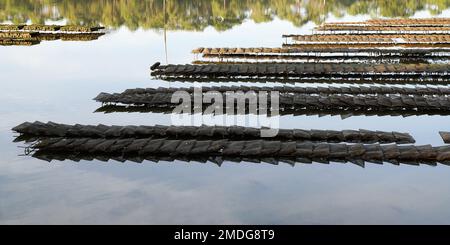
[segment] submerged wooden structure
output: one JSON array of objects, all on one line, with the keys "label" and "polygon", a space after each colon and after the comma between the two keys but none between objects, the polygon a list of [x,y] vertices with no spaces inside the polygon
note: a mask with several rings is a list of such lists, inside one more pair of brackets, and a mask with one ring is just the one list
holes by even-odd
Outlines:
[{"label": "submerged wooden structure", "polygon": [[33,24],[29,25],[21,24],[0,24],[0,31],[21,31],[25,32],[29,31],[38,32],[72,32],[87,33],[99,31],[106,28],[103,27],[95,26],[90,26],[68,25],[53,25]]},{"label": "submerged wooden structure", "polygon": [[0,39],[10,39],[23,40],[37,38],[39,34],[40,33],[34,32],[23,32],[14,31],[10,32],[0,32]]},{"label": "submerged wooden structure", "polygon": [[[371,162],[378,163],[389,162],[396,164],[404,163],[417,165],[422,164],[434,165],[438,163],[449,164],[450,158],[450,146],[434,147],[430,145],[417,146],[411,145],[398,145],[405,143],[413,143],[414,139],[409,134],[393,132],[354,130],[335,131],[327,130],[302,130],[298,129],[280,130],[278,136],[274,138],[260,138],[261,130],[255,128],[208,126],[194,127],[160,126],[139,126],[71,125],[35,122],[22,124],[12,129],[21,134],[16,141],[26,141],[31,144],[27,149],[29,154],[44,160],[89,159],[107,160],[112,159],[136,159],[134,161],[174,159],[206,160],[220,163],[227,160],[250,161],[259,161],[272,163],[285,162],[291,163],[302,162],[306,163],[335,161],[340,162],[352,162],[363,167],[365,162]],[[329,143],[331,142],[351,142],[355,144]],[[377,142],[390,144],[374,144]]]},{"label": "submerged wooden structure", "polygon": [[425,85],[431,85],[442,86],[450,84],[450,80],[445,78],[433,77],[376,77],[378,76],[370,77],[348,77],[344,78],[340,77],[295,77],[297,78],[289,77],[181,77],[183,76],[175,77],[156,76],[155,78],[169,82],[190,83],[208,84],[209,83],[225,83],[236,82],[248,84],[249,83],[261,84],[274,83],[272,82],[283,84],[295,85],[299,83],[304,84],[328,84],[333,85],[337,84],[350,85],[396,85],[403,85],[407,86],[412,85],[416,86]]},{"label": "submerged wooden structure", "polygon": [[40,41],[36,40],[23,40],[5,39],[0,39],[0,46],[31,46],[35,45],[40,44]]},{"label": "submerged wooden structure", "polygon": [[439,132],[443,140],[446,144],[450,144],[450,132],[440,131],[442,132]]},{"label": "submerged wooden structure", "polygon": [[[236,156],[221,156],[207,155],[173,156],[160,155],[146,156],[140,156],[136,154],[131,154],[123,155],[116,153],[95,153],[79,152],[75,153],[71,152],[39,151],[32,152],[32,157],[41,160],[49,162],[56,161],[72,161],[76,162],[85,161],[94,161],[94,160],[102,162],[115,161],[122,163],[129,162],[139,163],[148,162],[158,163],[159,162],[185,162],[190,164],[194,162],[204,164],[209,162],[221,167],[224,162],[243,163],[253,163],[257,164],[264,163],[274,165],[278,165],[281,163],[285,163],[294,167],[298,164],[310,164],[314,163],[329,164],[332,162],[338,162],[339,164],[350,163],[354,164],[363,168],[366,166],[366,161],[358,158],[348,158],[348,160],[340,158],[316,158],[280,157]],[[395,165],[404,165],[421,166],[425,165],[430,166],[437,166],[438,162],[430,161],[426,161],[422,162],[418,161],[413,161],[405,159],[400,161],[392,160],[389,162]],[[369,161],[376,164],[383,164],[383,162],[372,160]],[[446,161],[441,164],[450,165]]]},{"label": "submerged wooden structure", "polygon": [[[280,105],[277,115],[288,116],[288,115],[295,116],[306,116],[329,117],[333,117],[337,116],[344,120],[351,117],[357,116],[372,117],[370,116],[383,117],[403,117],[403,118],[415,116],[450,116],[450,111],[440,110],[392,109],[389,110],[376,108],[336,108],[332,109],[314,108],[302,108]],[[152,106],[146,105],[130,105],[106,104],[96,109],[95,113],[103,113],[107,114],[114,113],[142,113],[165,114],[172,114],[175,107],[173,104],[161,105],[161,104]],[[191,114],[196,114],[198,110],[205,115],[211,115],[212,113],[205,110],[207,108],[197,108],[194,104]],[[259,110],[257,115],[274,116],[273,111],[263,111]],[[245,113],[254,114],[247,110]]]},{"label": "submerged wooden structure", "polygon": [[365,48],[354,48],[356,47],[348,48],[285,48],[281,47],[273,48],[264,47],[242,48],[202,48],[193,49],[192,54],[209,55],[266,55],[270,54],[285,55],[306,54],[317,55],[321,54],[324,55],[328,53],[332,54],[335,53],[346,53],[347,55],[354,54],[364,55],[364,54],[377,56],[380,55],[429,55],[433,54],[438,55],[444,54],[450,52],[450,48],[424,49],[387,49]]},{"label": "submerged wooden structure", "polygon": [[321,43],[383,43],[387,44],[404,43],[425,43],[429,44],[438,43],[450,43],[450,35],[446,34],[392,34],[378,35],[376,34],[372,35],[350,34],[339,34],[341,35],[333,34],[328,35],[322,34],[315,35],[295,35],[290,37],[296,42]]},{"label": "submerged wooden structure", "polygon": [[374,32],[378,33],[383,32],[423,32],[427,33],[434,32],[444,32],[450,30],[450,24],[447,18],[430,18],[428,19],[423,18],[419,19],[374,19],[366,21],[358,22],[339,22],[325,23],[315,29],[322,32],[326,31],[333,32],[340,31],[344,31],[352,33],[357,32]]},{"label": "submerged wooden structure", "polygon": [[390,48],[360,47],[358,48],[354,46],[341,47],[296,47],[292,45],[286,45],[282,48],[199,48],[192,51],[197,57],[200,55],[200,59],[196,59],[192,64],[209,64],[232,63],[262,63],[260,62],[274,63],[354,63],[358,62],[363,63],[428,63],[439,61],[447,61],[450,57],[450,48],[425,48],[408,48],[394,49]]},{"label": "submerged wooden structure", "polygon": [[[94,126],[68,125],[36,122],[22,124],[13,129],[24,137],[28,133],[33,139],[27,141],[33,143],[27,148],[28,152],[41,159],[51,160],[56,159],[85,159],[89,157],[103,159],[117,158],[129,159],[156,159],[175,158],[194,159],[198,158],[214,161],[259,159],[264,162],[272,162],[285,161],[293,163],[298,162],[327,162],[331,161],[344,162],[352,162],[362,166],[367,162],[381,163],[388,162],[396,164],[405,163],[417,165],[422,163],[434,165],[438,163],[450,164],[450,146],[434,147],[430,145],[421,146],[390,144],[386,145],[374,144],[362,144],[356,142],[387,142],[398,141],[402,143],[410,143],[414,141],[410,135],[393,132],[353,131],[325,131],[281,130],[277,138],[267,139],[259,138],[260,130],[252,128],[232,127],[184,127],[158,126],[148,127],[142,126],[110,127],[103,125]],[[341,142],[346,141],[355,142],[355,144],[323,143],[314,142],[314,139]]]},{"label": "submerged wooden structure", "polygon": [[365,21],[361,22],[329,22],[322,25],[360,25],[383,26],[450,26],[450,18],[394,18],[392,19],[372,19]]},{"label": "submerged wooden structure", "polygon": [[0,25],[0,45],[4,46],[19,45],[33,45],[38,44],[42,41],[51,41],[55,40],[70,41],[89,41],[96,40],[106,33],[100,32],[104,27],[74,26],[45,25]]},{"label": "submerged wooden structure", "polygon": [[[112,113],[118,112],[161,113],[167,114],[173,113],[173,109],[181,104],[182,100],[172,102],[173,95],[177,92],[187,93],[190,99],[189,110],[183,112],[193,114],[197,113],[210,114],[218,112],[211,112],[206,108],[213,104],[204,103],[200,106],[195,104],[196,96],[220,98],[223,103],[221,106],[225,115],[230,112],[238,114],[253,114],[273,116],[274,111],[271,107],[270,92],[275,91],[279,93],[278,109],[277,114],[282,115],[306,115],[331,116],[340,115],[343,119],[353,116],[403,116],[401,117],[428,115],[438,115],[443,116],[450,115],[450,99],[449,95],[450,91],[448,87],[407,87],[385,86],[348,86],[308,87],[286,86],[265,87],[247,86],[212,86],[214,87],[160,88],[145,88],[129,89],[121,93],[100,93],[94,100],[103,104],[95,112]],[[258,96],[260,92],[267,92],[268,111],[257,107],[255,111],[249,109],[255,107],[260,100]],[[238,109],[238,103],[239,97],[244,98],[245,108]],[[234,102],[229,105],[229,101]]]},{"label": "submerged wooden structure", "polygon": [[152,66],[152,75],[154,76],[178,78],[179,77],[217,78],[222,77],[270,77],[293,78],[304,78],[308,77],[323,78],[358,78],[367,77],[390,78],[420,78],[424,76],[443,79],[449,77],[450,64],[341,64],[312,64],[308,63],[302,64],[282,64],[274,63],[252,64],[222,64],[200,65],[159,65],[158,63]]},{"label": "submerged wooden structure", "polygon": [[326,23],[316,28],[314,33],[310,35],[290,34],[282,35],[286,40],[282,47],[238,48],[231,47],[217,48],[199,48],[193,51],[196,56],[201,55],[194,63],[199,64],[205,64],[213,62],[238,62],[242,63],[261,62],[307,62],[314,63],[333,62],[338,63],[343,62],[362,63],[360,62],[385,63],[434,63],[448,60],[450,47],[450,27],[448,19],[441,18],[437,19],[415,19],[373,20],[362,22],[344,22]]},{"label": "submerged wooden structure", "polygon": [[[375,95],[371,94],[362,94],[358,95],[350,94],[308,94],[291,92],[293,93],[283,93],[279,94],[279,106],[283,108],[306,109],[340,109],[355,110],[364,109],[369,110],[374,109],[381,110],[409,110],[426,111],[430,110],[445,111],[450,111],[450,97],[437,95],[433,96],[421,95],[405,95],[379,94]],[[121,104],[137,106],[141,105],[150,106],[173,107],[180,104],[183,101],[172,102],[174,92],[158,92],[154,93],[128,94],[110,94],[102,93],[94,99],[103,103]],[[203,92],[199,95],[186,91],[190,97],[190,103],[194,104],[195,100],[195,96],[209,96],[215,98],[221,98],[224,108],[231,105],[228,103],[232,100],[234,106],[239,100],[238,96],[243,97],[246,106],[253,104],[257,104],[259,100],[257,93],[223,93],[219,92],[215,93],[211,93]],[[270,96],[267,96],[268,103],[270,103]],[[204,103],[204,106],[210,105]]]},{"label": "submerged wooden structure", "polygon": [[418,146],[393,144],[389,145],[369,144],[371,145],[357,144],[307,143],[255,140],[239,141],[219,140],[205,141],[197,140],[137,139],[79,139],[69,140],[58,138],[46,138],[41,140],[29,148],[30,154],[37,158],[48,161],[57,160],[91,160],[95,159],[105,161],[112,159],[120,161],[132,161],[141,162],[145,160],[154,161],[171,161],[175,160],[223,163],[225,161],[239,162],[243,161],[254,162],[263,162],[275,164],[279,162],[286,162],[292,164],[317,162],[321,163],[338,162],[351,162],[363,167],[366,162],[380,164],[387,162],[397,165],[401,164],[418,165],[424,164],[433,166],[439,163],[449,165],[450,155],[450,146],[444,146],[434,147],[430,145],[422,145]]},{"label": "submerged wooden structure", "polygon": [[327,48],[325,49],[344,48],[385,48],[383,49],[390,48],[414,48],[418,49],[429,48],[450,48],[450,43],[445,42],[423,43],[394,42],[392,43],[379,43],[375,42],[371,43],[355,43],[347,42],[339,43],[293,43],[283,44],[283,47],[288,48],[303,48],[308,49],[317,48],[322,49]]},{"label": "submerged wooden structure", "polygon": [[401,32],[426,33],[439,33],[446,32],[450,31],[450,26],[377,26],[365,25],[367,26],[361,25],[362,26],[356,25],[336,25],[330,26],[324,25],[326,26],[321,26],[316,29],[318,31],[329,31],[333,32],[340,31],[347,31],[351,33],[358,32],[373,32],[378,34],[384,32],[388,33]]},{"label": "submerged wooden structure", "polygon": [[144,88],[128,89],[121,93],[115,93],[111,94],[107,93],[102,93],[94,99],[99,102],[108,103],[111,98],[118,98],[128,96],[138,96],[143,94],[174,93],[178,91],[184,91],[192,94],[197,88],[197,90],[201,89],[202,92],[218,92],[223,93],[231,91],[235,92],[240,91],[245,92],[276,91],[282,94],[287,94],[291,93],[296,94],[348,94],[352,95],[365,94],[370,94],[374,95],[379,94],[393,94],[416,95],[450,95],[450,87],[446,87],[442,86],[436,87],[419,86],[413,87],[387,86],[325,86],[311,87],[289,86],[274,86],[270,87],[266,86],[262,87],[256,86],[249,86],[244,85],[240,86],[222,86],[196,87],[182,87],[184,88],[174,87]]}]

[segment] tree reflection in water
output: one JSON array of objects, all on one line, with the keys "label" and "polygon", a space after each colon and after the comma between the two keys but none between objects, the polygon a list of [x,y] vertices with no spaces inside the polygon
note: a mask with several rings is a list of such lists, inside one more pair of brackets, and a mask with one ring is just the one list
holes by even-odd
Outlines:
[{"label": "tree reflection in water", "polygon": [[[226,30],[249,19],[258,23],[270,21],[275,18],[291,21],[295,26],[300,26],[310,21],[317,23],[323,22],[329,14],[339,17],[345,15],[368,14],[374,17],[408,17],[421,10],[430,11],[434,16],[450,6],[450,0],[375,0],[371,1],[343,0],[196,0],[187,1],[183,0],[80,0],[76,1],[68,0],[0,0],[0,21],[11,21],[15,23],[24,23],[29,20],[35,23],[43,23],[47,20],[66,20],[71,24],[78,24],[103,25],[114,28],[124,26],[134,30],[138,28],[151,29],[157,29],[165,27],[171,30],[191,30],[200,31],[211,25],[218,30]],[[165,3],[166,15],[164,15],[164,1]]]}]

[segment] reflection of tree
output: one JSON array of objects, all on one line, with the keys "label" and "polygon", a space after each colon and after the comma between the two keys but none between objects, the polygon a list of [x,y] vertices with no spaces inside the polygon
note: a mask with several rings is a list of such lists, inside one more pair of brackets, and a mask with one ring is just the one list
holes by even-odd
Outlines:
[{"label": "reflection of tree", "polygon": [[[167,29],[201,30],[211,25],[218,30],[225,30],[241,23],[246,19],[251,19],[256,22],[267,22],[276,17],[289,21],[298,26],[310,21],[321,23],[329,13],[340,17],[346,13],[353,15],[358,14],[369,14],[373,16],[398,17],[405,17],[413,15],[416,11],[427,10],[436,15],[450,6],[450,0],[301,0],[166,0],[166,22]],[[124,25],[131,29],[144,28],[162,28],[164,24],[163,0],[38,0],[0,0],[0,21],[12,21],[16,23],[23,23],[30,19],[33,23],[42,23],[46,20],[57,20],[66,19],[72,24],[87,24],[96,25],[100,23],[110,27],[118,27]]]},{"label": "reflection of tree", "polygon": [[388,17],[407,17],[413,15],[416,11],[421,10],[427,10],[434,14],[439,14],[443,10],[449,7],[450,3],[450,0],[428,0],[424,1],[410,0],[380,0],[376,1],[357,1],[350,6],[348,10],[348,13],[353,15],[358,14],[365,14],[378,15]]}]

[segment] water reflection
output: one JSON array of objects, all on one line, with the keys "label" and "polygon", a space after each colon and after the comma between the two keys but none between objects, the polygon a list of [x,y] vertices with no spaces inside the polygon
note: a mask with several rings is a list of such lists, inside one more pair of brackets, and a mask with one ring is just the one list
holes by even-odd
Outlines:
[{"label": "water reflection", "polygon": [[366,0],[361,1],[353,0],[252,0],[248,1],[232,0],[193,0],[189,1],[175,0],[85,0],[78,1],[64,0],[43,1],[24,0],[0,0],[0,21],[11,21],[15,23],[24,23],[30,20],[34,23],[43,23],[48,20],[56,21],[65,20],[72,24],[88,24],[95,25],[102,24],[113,28],[125,26],[133,30],[138,28],[151,29],[167,28],[173,30],[203,30],[207,27],[212,26],[217,30],[227,30],[250,19],[258,23],[271,21],[275,18],[291,21],[295,26],[300,26],[310,21],[321,23],[330,15],[341,17],[347,14],[352,15],[368,14],[375,17],[405,17],[410,16],[419,11],[424,10],[428,11],[433,15],[438,14],[450,6],[450,0],[378,0],[374,1]]},{"label": "water reflection", "polygon": [[[351,163],[364,169],[367,163],[377,164],[382,165],[386,163],[382,160],[365,160],[361,158],[347,159],[343,159],[324,157],[320,158],[272,157],[253,157],[249,156],[245,157],[229,157],[200,155],[194,156],[172,156],[168,155],[162,156],[157,155],[145,157],[130,154],[126,155],[118,154],[106,154],[63,152],[52,152],[38,151],[36,152],[27,152],[23,155],[28,156],[30,155],[34,158],[48,162],[57,161],[68,161],[78,162],[82,161],[105,162],[109,162],[114,161],[123,163],[127,162],[144,163],[174,162],[197,163],[211,163],[221,167],[225,163],[239,163],[243,164],[252,163],[259,164],[264,163],[274,165],[278,165],[281,163],[287,164],[293,167],[298,166],[301,164],[330,164],[337,163],[344,164]],[[387,162],[399,166],[407,165],[414,166],[436,166],[439,164],[450,165],[447,161],[443,163],[436,161],[398,160],[393,159]]]},{"label": "water reflection", "polygon": [[97,39],[105,34],[104,32],[99,32],[104,28],[100,27],[74,26],[41,25],[0,25],[0,46],[30,46],[39,44],[43,41],[53,41],[57,40],[68,41],[92,41]]},{"label": "water reflection", "polygon": [[[168,116],[145,114],[91,114],[98,105],[90,99],[103,91],[121,91],[130,87],[169,86],[168,82],[149,79],[148,66],[156,60],[164,60],[163,36],[150,31],[131,32],[124,27],[96,42],[71,44],[59,42],[49,43],[30,48],[11,47],[2,49],[0,60],[2,69],[1,85],[4,95],[1,99],[3,106],[0,110],[2,117],[0,138],[2,159],[0,166],[0,195],[2,199],[0,207],[0,223],[17,224],[127,224],[131,223],[156,224],[211,224],[226,223],[251,224],[364,224],[397,223],[406,224],[449,223],[449,195],[442,195],[449,192],[449,168],[441,165],[434,167],[416,167],[367,164],[365,171],[350,164],[323,165],[319,164],[303,165],[292,169],[287,163],[276,167],[269,164],[225,164],[219,169],[213,164],[105,164],[98,160],[51,164],[28,157],[17,157],[17,144],[12,144],[10,128],[27,120],[51,120],[71,123],[138,124],[171,123]],[[261,45],[279,45],[281,34],[304,32],[304,28],[295,28],[289,23],[277,20],[257,25],[251,21],[226,32],[207,31],[202,33],[168,31],[168,44],[173,51],[169,57],[174,64],[191,62],[189,51],[201,45],[216,46],[232,45],[253,46],[258,39]],[[420,144],[430,143],[438,145],[443,143],[436,132],[449,126],[447,117],[414,117],[404,118],[382,117],[353,117],[343,121],[332,117],[288,116],[281,119],[284,127],[344,129],[359,126],[370,129],[411,131]],[[115,15],[115,26],[126,25],[121,14],[134,6],[116,4],[108,17],[106,9],[85,8],[86,1],[65,1],[66,6],[75,6],[73,16],[64,15],[70,21],[91,19],[94,23]],[[28,19],[27,14],[42,16],[40,6],[51,6],[50,2],[58,4],[49,11],[65,9],[61,1],[22,1],[31,5],[23,4],[23,11],[18,8],[7,19]],[[145,13],[145,18],[149,23],[157,17],[163,15],[155,12],[154,16]],[[0,13],[12,8],[3,3],[12,1],[1,1]],[[128,16],[144,18],[140,9]],[[62,21],[62,17],[41,19]],[[96,1],[100,3],[116,3],[119,1]],[[63,16],[55,11],[52,15]],[[136,4],[147,3],[136,0]],[[400,13],[408,7],[402,6]],[[35,16],[33,21],[40,22]]]}]

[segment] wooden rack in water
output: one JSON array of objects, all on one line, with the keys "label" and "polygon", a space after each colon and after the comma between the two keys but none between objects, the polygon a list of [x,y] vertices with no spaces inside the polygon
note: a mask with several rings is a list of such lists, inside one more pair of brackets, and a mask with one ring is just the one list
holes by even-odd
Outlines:
[{"label": "wooden rack in water", "polygon": [[0,32],[0,45],[4,46],[21,45],[33,45],[38,44],[42,41],[52,41],[56,40],[69,41],[91,41],[96,40],[105,33],[34,33],[30,32],[14,33],[9,33],[7,34]]},{"label": "wooden rack in water", "polygon": [[18,40],[29,41],[42,41],[59,40],[57,39],[66,40],[92,40],[97,39],[105,33],[48,33],[26,32],[0,32],[0,39]]},{"label": "wooden rack in water", "polygon": [[0,31],[12,31],[35,32],[79,32],[81,33],[86,32],[84,33],[95,32],[104,29],[104,27],[92,26],[88,26],[66,25],[42,25],[38,24],[26,25],[18,25],[0,24]]},{"label": "wooden rack in water", "polygon": [[445,56],[419,57],[397,57],[393,56],[383,57],[358,56],[352,57],[341,56],[319,57],[296,56],[280,57],[276,57],[272,55],[256,57],[249,56],[244,58],[238,56],[233,58],[232,56],[226,57],[207,57],[210,59],[204,60],[195,60],[190,64],[197,65],[210,65],[214,64],[218,65],[223,64],[261,64],[265,63],[290,64],[300,64],[313,63],[322,64],[341,63],[380,64],[380,63],[387,64],[415,64],[432,63],[447,62],[450,58]]},{"label": "wooden rack in water", "polygon": [[[68,160],[76,162],[83,161],[96,161],[106,162],[111,160],[123,163],[127,162],[142,163],[146,161],[155,163],[162,162],[186,162],[190,164],[193,162],[202,163],[202,165],[209,162],[215,164],[220,167],[226,162],[241,163],[256,163],[257,165],[264,163],[274,165],[278,165],[281,163],[285,163],[294,167],[297,164],[310,164],[314,163],[329,164],[333,162],[337,162],[340,164],[347,163],[351,163],[364,168],[366,162],[374,163],[379,165],[384,163],[377,160],[371,160],[367,161],[361,158],[356,157],[338,158],[329,157],[325,158],[311,157],[312,158],[302,157],[276,157],[238,156],[218,156],[206,154],[202,154],[185,156],[158,155],[140,156],[137,154],[129,154],[123,155],[120,153],[105,153],[73,152],[47,151],[40,150],[26,154],[28,155],[32,154],[32,157],[41,160],[49,162],[56,161],[64,161]],[[430,161],[417,161],[405,159],[400,160],[393,159],[386,161],[396,165],[404,165],[421,166],[425,165],[430,166],[437,166],[438,162]],[[450,165],[447,161],[441,163],[445,165]],[[330,149],[335,147],[330,145]]]},{"label": "wooden rack in water", "polygon": [[192,51],[193,54],[210,55],[253,55],[276,54],[290,55],[299,54],[308,54],[315,55],[330,53],[334,54],[338,53],[349,54],[357,54],[362,55],[366,54],[375,56],[382,55],[434,55],[447,54],[450,52],[450,48],[430,48],[416,49],[418,48],[410,49],[389,49],[367,48],[357,48],[353,47],[343,48],[290,48],[286,47],[282,48],[256,47],[258,48],[198,48]]},{"label": "wooden rack in water", "polygon": [[401,19],[379,20],[371,20],[363,22],[337,22],[327,23],[323,24],[315,29],[316,30],[324,33],[343,32],[347,32],[354,33],[363,32],[367,34],[368,32],[375,33],[398,33],[402,32],[427,33],[445,33],[450,31],[450,22],[448,18],[442,18],[440,19]]},{"label": "wooden rack in water", "polygon": [[0,46],[30,46],[40,44],[40,41],[34,40],[23,40],[5,39],[0,39]]},{"label": "wooden rack in water", "polygon": [[364,26],[356,25],[334,25],[330,26],[324,25],[326,26],[319,26],[314,30],[321,31],[335,32],[338,31],[361,32],[385,33],[399,33],[403,32],[424,33],[441,33],[450,31],[450,26],[431,26],[427,27],[419,26],[372,26],[368,25]]},{"label": "wooden rack in water", "polygon": [[450,56],[450,48],[398,48],[394,49],[390,48],[341,48],[292,48],[286,47],[284,48],[197,48],[191,52],[196,55],[201,54],[201,59],[194,60],[193,64],[205,64],[219,62],[235,63],[264,62],[323,62],[358,62],[375,63],[379,62],[400,63],[429,63],[429,61],[447,61]]},{"label": "wooden rack in water", "polygon": [[[399,141],[403,143],[414,141],[410,135],[393,132],[368,131],[360,130],[332,131],[322,130],[318,131],[296,130],[281,130],[276,138],[260,138],[261,130],[252,128],[232,127],[171,127],[159,126],[149,127],[143,126],[111,127],[103,125],[96,126],[45,124],[37,122],[33,124],[27,122],[13,129],[23,137],[30,132],[33,139],[27,141],[32,144],[27,150],[37,157],[54,156],[70,156],[74,158],[89,155],[104,157],[135,157],[146,159],[170,157],[175,158],[193,158],[200,157],[208,159],[246,158],[271,159],[278,158],[293,161],[325,161],[354,162],[361,166],[366,162],[380,163],[384,162],[417,164],[422,163],[434,165],[438,162],[446,164],[450,161],[450,146],[434,147],[430,145],[417,146],[411,145],[402,146],[397,144],[382,145],[378,144],[362,144],[357,142],[384,142]],[[352,142],[357,144],[318,143],[314,141],[315,137],[320,141]],[[28,140],[24,138],[16,141]]]},{"label": "wooden rack in water", "polygon": [[352,34],[344,35],[342,34],[338,35],[334,34],[326,35],[319,34],[315,35],[296,35],[291,37],[291,39],[297,42],[322,43],[426,43],[430,44],[437,43],[446,43],[450,42],[450,34],[424,34],[420,35],[416,34],[404,34],[368,35],[358,35]]},{"label": "wooden rack in water", "polygon": [[[15,142],[32,138],[63,137],[70,139],[77,138],[110,139],[133,138],[137,139],[154,138],[179,139],[186,139],[193,138],[207,140],[218,140],[222,139],[233,140],[242,140],[261,139],[262,132],[260,128],[255,128],[235,126],[202,126],[198,127],[192,126],[165,126],[161,125],[151,126],[117,126],[95,125],[72,125],[60,124],[51,122],[47,123],[37,122],[32,123],[26,122],[12,129],[20,135]],[[277,135],[270,138],[266,138],[266,140],[287,140],[321,142],[332,142],[337,143],[341,142],[356,143],[389,143],[406,144],[415,143],[414,138],[407,133],[362,130],[344,130],[340,131],[332,130],[315,130],[293,129],[279,129]]]},{"label": "wooden rack in water", "polygon": [[250,77],[185,77],[181,76],[175,77],[162,77],[160,76],[156,78],[159,79],[170,82],[187,83],[191,83],[195,82],[200,83],[228,83],[232,82],[247,83],[275,83],[295,85],[299,83],[304,84],[331,84],[362,85],[374,84],[379,85],[450,85],[450,79],[446,78],[436,77],[379,77],[375,76],[369,77],[353,77],[349,78],[335,77],[294,77],[296,78],[288,77],[256,77],[258,76]]},{"label": "wooden rack in water", "polygon": [[[417,146],[411,145],[402,146],[397,144],[412,143],[416,142],[410,135],[405,133],[359,130],[345,130],[341,131],[321,130],[280,129],[276,137],[272,138],[261,138],[262,130],[254,128],[209,126],[195,127],[161,126],[139,126],[71,125],[35,122],[22,124],[12,129],[20,134],[16,142],[25,141],[32,144],[27,148],[28,154],[32,153],[35,157],[46,160],[83,159],[87,157],[92,157],[106,160],[118,157],[124,159],[163,159],[168,158],[179,159],[205,159],[220,162],[227,159],[251,160],[253,158],[268,162],[280,161],[297,162],[327,161],[353,162],[361,166],[366,162],[382,163],[389,162],[396,164],[405,163],[417,165],[421,163],[434,165],[438,162],[448,164],[450,160],[450,146],[434,147],[430,145]],[[346,142],[354,144],[338,144],[338,142]],[[373,144],[378,142],[389,145]]]},{"label": "wooden rack in water", "polygon": [[194,60],[193,64],[205,64],[219,62],[235,63],[264,62],[270,62],[274,63],[285,62],[341,62],[359,62],[374,63],[378,62],[401,63],[429,63],[429,61],[446,61],[450,56],[450,48],[399,49],[355,48],[200,48],[193,51],[194,54],[201,54],[201,59]]},{"label": "wooden rack in water", "polygon": [[[400,109],[396,110],[392,109],[382,109],[372,108],[368,109],[364,108],[341,108],[335,109],[309,108],[307,109],[281,105],[278,115],[289,116],[316,116],[320,117],[329,116],[338,116],[343,120],[355,116],[362,116],[366,117],[373,116],[381,117],[385,116],[394,117],[402,117],[404,118],[414,116],[450,116],[450,111],[440,110],[421,110],[419,111],[415,109],[410,110]],[[150,113],[173,114],[174,105],[163,105],[151,106],[145,105],[141,106],[119,105],[108,104],[100,107],[94,112],[99,113],[103,113],[107,114],[112,113]],[[192,113],[202,113],[205,115],[213,115],[209,112],[207,113],[204,108],[198,108],[192,107]],[[266,112],[258,111],[258,115],[273,116],[274,114],[270,112]],[[247,114],[253,114],[252,112]]]},{"label": "wooden rack in water", "polygon": [[[368,110],[372,108],[378,109],[395,110],[439,110],[443,111],[450,110],[450,97],[438,95],[428,96],[429,95],[381,94],[374,95],[370,94],[310,94],[291,92],[289,93],[280,93],[278,102],[281,107],[288,107],[308,109],[359,109],[363,108]],[[133,105],[158,106],[166,107],[177,106],[180,102],[172,102],[176,92],[181,91],[188,93],[192,105],[195,101],[195,96],[200,96],[215,99],[216,103],[222,103],[223,108],[241,103],[247,107],[251,105],[257,105],[259,99],[257,91],[251,91],[247,93],[239,91],[229,93],[201,91],[199,94],[181,88],[175,92],[138,93],[140,94],[112,94],[102,93],[94,99],[99,102],[106,103]],[[266,95],[269,104],[271,100],[271,95]],[[221,97],[221,102],[216,100]]]},{"label": "wooden rack in water", "polygon": [[404,62],[417,60],[427,64],[427,60],[448,60],[450,56],[450,52],[441,53],[439,54],[427,53],[410,54],[402,54],[388,53],[377,55],[356,53],[342,54],[317,53],[285,55],[281,54],[219,54],[203,55],[204,60],[195,60],[192,64],[201,64],[201,62],[205,62],[214,61],[211,59],[216,59],[215,61],[223,61],[231,63],[242,61],[273,61],[273,63],[278,62],[294,62],[325,61],[329,60],[331,62],[334,60],[338,61],[357,60],[363,61],[394,60],[399,60]]},{"label": "wooden rack in water", "polygon": [[249,77],[270,77],[293,78],[305,78],[309,77],[316,78],[360,78],[365,77],[388,78],[421,78],[425,76],[429,78],[433,78],[446,79],[450,77],[449,71],[450,64],[334,64],[278,64],[274,63],[252,64],[228,64],[206,65],[161,65],[157,63],[151,67],[153,77],[154,76],[178,78],[182,77],[185,78],[191,77],[198,78],[216,78],[223,77],[227,78],[238,77],[242,78]]},{"label": "wooden rack in water", "polygon": [[284,48],[311,49],[319,49],[342,48],[346,48],[350,49],[355,48],[363,48],[361,49],[370,48],[408,48],[412,49],[439,48],[450,48],[450,43],[444,42],[440,42],[438,43],[286,43],[281,46]]},{"label": "wooden rack in water", "polygon": [[413,26],[413,27],[424,26],[428,27],[435,26],[437,27],[442,26],[450,26],[450,18],[416,18],[418,19],[410,18],[405,19],[371,19],[366,21],[360,22],[330,22],[322,24],[321,26],[351,26],[355,25],[362,26],[385,26],[389,27],[394,26],[392,27]]},{"label": "wooden rack in water", "polygon": [[96,40],[100,37],[106,34],[104,33],[76,33],[70,34],[66,33],[63,33],[59,34],[53,34],[55,35],[49,34],[40,34],[39,37],[42,40],[46,40],[48,41],[53,40],[57,40],[59,39],[63,41],[89,41]]},{"label": "wooden rack in water", "polygon": [[[228,108],[227,99],[231,91],[232,101],[236,102],[243,97],[246,108],[243,113],[254,113],[248,109],[252,103],[256,103],[259,92],[264,91],[268,93],[277,90],[280,94],[279,106],[281,115],[329,115],[342,115],[346,117],[354,115],[402,116],[421,115],[448,115],[450,103],[449,88],[445,87],[437,88],[419,87],[415,88],[399,87],[368,87],[364,86],[356,87],[290,87],[286,86],[280,87],[257,87],[235,86],[231,87],[176,88],[140,89],[129,89],[122,93],[115,94],[101,93],[94,100],[107,105],[97,109],[97,112],[139,112],[172,113],[174,108],[180,103],[172,103],[173,94],[180,91],[189,93],[191,102],[195,101],[194,92],[200,93],[204,96],[222,97],[224,109]],[[191,113],[203,112],[209,104],[199,107],[191,104]],[[271,114],[271,112],[257,110],[258,114]],[[254,102],[247,96],[249,91],[255,98]],[[267,102],[270,103],[270,97]]]},{"label": "wooden rack in water", "polygon": [[0,32],[0,38],[5,39],[30,39],[37,38],[39,35],[39,33],[35,32],[23,32],[14,31],[10,32]]}]

